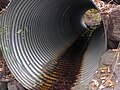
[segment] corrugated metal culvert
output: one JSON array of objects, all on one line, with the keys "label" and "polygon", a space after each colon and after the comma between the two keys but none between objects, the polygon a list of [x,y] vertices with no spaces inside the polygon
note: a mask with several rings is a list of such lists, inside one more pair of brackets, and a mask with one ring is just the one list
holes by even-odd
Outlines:
[{"label": "corrugated metal culvert", "polygon": [[78,90],[85,90],[84,85],[88,84],[93,74],[97,67],[97,64],[100,58],[100,56],[106,48],[105,41],[106,43],[105,37],[105,33],[103,28],[103,24],[101,23],[100,27],[96,29],[93,33],[92,38],[80,35],[86,30],[87,30],[82,20],[82,16],[87,10],[95,7],[91,0],[13,0],[7,10],[3,15],[1,19],[1,24],[3,28],[1,30],[3,31],[1,35],[1,40],[4,57],[9,68],[15,77],[25,88],[35,90],[33,89],[46,90],[71,90],[69,89]]},{"label": "corrugated metal culvert", "polygon": [[[120,4],[120,0],[113,0],[114,2],[118,4]],[[112,1],[112,0],[111,0],[111,1]]]}]

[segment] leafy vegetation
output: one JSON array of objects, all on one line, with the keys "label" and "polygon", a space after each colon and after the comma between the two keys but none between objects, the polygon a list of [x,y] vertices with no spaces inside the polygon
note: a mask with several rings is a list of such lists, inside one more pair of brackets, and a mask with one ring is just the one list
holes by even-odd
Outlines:
[{"label": "leafy vegetation", "polygon": [[90,26],[90,28],[95,29],[96,29],[97,26],[100,25],[101,19],[100,12],[98,10],[94,9],[91,9],[89,10],[84,14],[83,19],[84,23],[88,26]]}]

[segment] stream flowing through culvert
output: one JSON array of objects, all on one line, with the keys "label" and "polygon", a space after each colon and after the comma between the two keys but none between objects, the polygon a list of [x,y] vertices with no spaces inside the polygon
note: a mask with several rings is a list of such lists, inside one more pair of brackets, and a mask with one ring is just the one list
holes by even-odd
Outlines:
[{"label": "stream flowing through culvert", "polygon": [[82,59],[83,56],[89,43],[91,37],[83,36],[79,36],[79,37],[72,45],[72,46],[67,49],[60,58],[55,61],[49,63],[55,63],[54,67],[49,71],[50,68],[49,68],[43,71],[45,71],[48,73],[43,74],[44,79],[41,83],[40,86],[40,90],[71,90],[72,86],[73,88],[75,83],[78,78],[79,73],[80,75],[80,70],[82,63],[83,60]]}]

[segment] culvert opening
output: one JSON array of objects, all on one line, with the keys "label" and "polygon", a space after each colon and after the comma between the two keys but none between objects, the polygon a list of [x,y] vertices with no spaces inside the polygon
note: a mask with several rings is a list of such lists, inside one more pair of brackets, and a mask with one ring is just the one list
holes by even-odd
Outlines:
[{"label": "culvert opening", "polygon": [[[94,71],[97,69],[97,64],[99,60],[101,55],[105,49],[105,38],[104,29],[102,24],[94,31],[90,40],[90,42],[85,36],[87,35],[80,36],[86,31],[86,27],[84,27],[80,19],[87,10],[91,8],[95,8],[92,2],[88,0],[89,1],[81,0],[83,1],[75,0],[60,0],[58,1],[54,0],[48,1],[50,0],[15,0],[9,5],[7,12],[3,16],[1,21],[1,25],[4,26],[6,25],[9,26],[4,34],[1,35],[1,39],[4,57],[9,68],[15,77],[25,88],[30,89],[34,89],[38,88],[42,90],[51,90],[56,88],[69,89],[83,88],[85,84],[87,84],[90,80]],[[83,51],[85,55],[80,55]],[[6,50],[6,46],[9,51],[8,53]],[[63,54],[63,57],[59,57]],[[85,53],[84,49],[86,49]],[[77,42],[74,41],[77,40]]]},{"label": "culvert opening", "polygon": [[100,26],[101,22],[101,16],[99,10],[92,8],[94,9],[91,9],[87,10],[83,16],[83,21],[88,29],[93,29],[94,30]]}]

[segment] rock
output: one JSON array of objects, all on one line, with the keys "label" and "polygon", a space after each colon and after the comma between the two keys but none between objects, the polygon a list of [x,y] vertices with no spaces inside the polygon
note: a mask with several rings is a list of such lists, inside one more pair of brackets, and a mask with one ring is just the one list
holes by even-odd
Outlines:
[{"label": "rock", "polygon": [[119,77],[118,79],[120,82],[120,65],[117,65],[115,72],[116,76]]},{"label": "rock", "polygon": [[116,49],[118,46],[119,42],[117,41],[112,40],[108,39],[107,44],[108,44],[107,47],[109,49]]},{"label": "rock", "polygon": [[[117,57],[114,57],[116,52],[115,51],[109,50],[105,52],[101,57],[101,62],[102,64],[107,65],[107,66],[113,63],[113,60],[116,60]],[[120,59],[120,58],[119,59]],[[119,61],[120,61],[120,60]]]},{"label": "rock", "polygon": [[110,87],[102,89],[103,90],[113,90],[113,88],[108,88]]},{"label": "rock", "polygon": [[117,65],[114,73],[113,76],[115,79],[116,83],[114,89],[110,88],[105,88],[101,90],[120,90],[120,55],[119,57],[115,56],[116,52],[120,50],[119,49],[115,49],[113,50],[109,50],[102,54],[104,55],[101,56],[101,60],[102,64],[104,64],[108,66],[108,65],[112,64],[113,65],[117,59],[118,57],[118,61],[116,65]]},{"label": "rock", "polygon": [[8,88],[8,90],[26,90],[22,85],[15,80],[12,82],[8,82],[7,86]]},{"label": "rock", "polygon": [[103,20],[105,30],[107,34],[107,39],[108,49],[117,48],[118,42],[120,42],[120,16],[119,18],[120,12],[120,5],[117,5],[113,8],[112,8],[110,13],[108,13],[108,16],[107,16],[103,14],[102,17],[102,22]]},{"label": "rock", "polygon": [[7,83],[5,82],[0,82],[0,90],[7,90]]},{"label": "rock", "polygon": [[120,78],[118,76],[116,79],[116,85],[114,89],[115,90],[120,90]]},{"label": "rock", "polygon": [[119,17],[120,13],[120,6],[117,7],[111,11],[110,16],[109,20],[110,18],[109,28],[108,26],[109,39],[112,40],[120,42],[120,15]]},{"label": "rock", "polygon": [[0,0],[0,8],[7,8],[5,7],[9,4],[10,0]]}]

